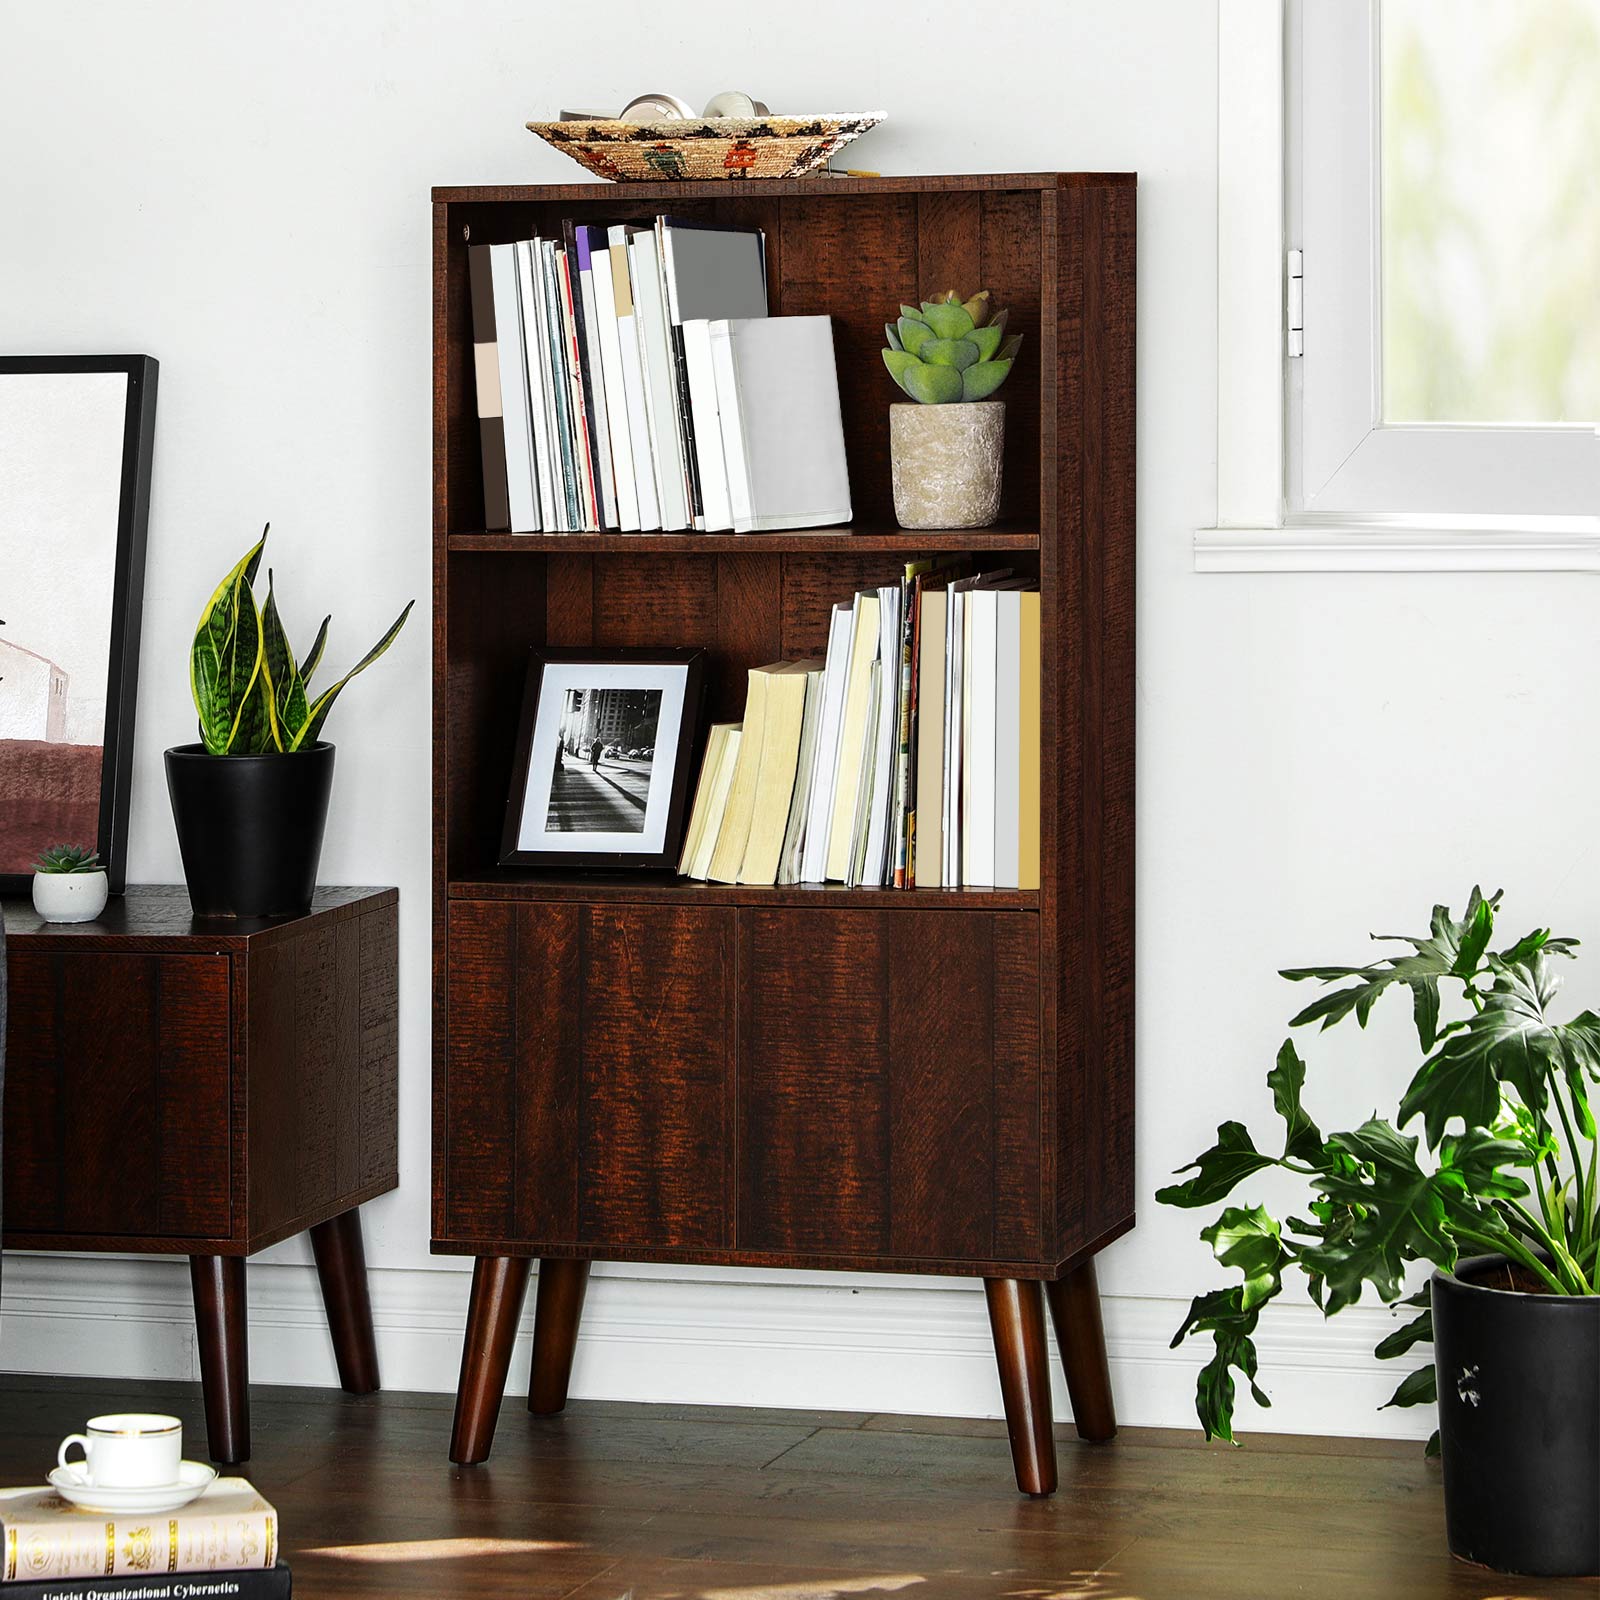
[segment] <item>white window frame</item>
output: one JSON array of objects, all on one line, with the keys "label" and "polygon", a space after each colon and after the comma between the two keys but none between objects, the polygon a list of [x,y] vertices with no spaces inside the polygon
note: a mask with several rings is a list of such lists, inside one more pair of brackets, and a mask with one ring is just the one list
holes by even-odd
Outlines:
[{"label": "white window frame", "polygon": [[[1359,180],[1344,185],[1344,215],[1295,216],[1285,160],[1298,154],[1286,109],[1288,19],[1284,0],[1222,0],[1219,9],[1218,181],[1218,501],[1216,525],[1196,534],[1195,563],[1198,571],[1600,571],[1600,515],[1574,510],[1573,485],[1595,486],[1589,505],[1600,509],[1600,434],[1585,428],[1482,429],[1384,426],[1379,419],[1377,377],[1375,105],[1370,32],[1365,41],[1367,98],[1352,114],[1368,130],[1363,148],[1313,156],[1341,161]],[[1306,358],[1286,360],[1285,261],[1291,242],[1306,250]],[[1316,429],[1304,430],[1304,362],[1321,343],[1322,349],[1371,351],[1371,361],[1348,361],[1314,392]],[[1513,433],[1532,463],[1512,474],[1483,466],[1485,434],[1502,444]],[[1326,241],[1347,234],[1342,298],[1329,292]],[[1461,485],[1469,511],[1436,506],[1429,482]],[[1309,7],[1360,9],[1375,19],[1375,0],[1303,0]],[[1343,28],[1345,50],[1363,48],[1360,30]],[[1307,244],[1292,237],[1303,221],[1314,229]],[[1350,194],[1367,220],[1351,226]],[[1552,473],[1568,498],[1559,501],[1549,489]]]}]

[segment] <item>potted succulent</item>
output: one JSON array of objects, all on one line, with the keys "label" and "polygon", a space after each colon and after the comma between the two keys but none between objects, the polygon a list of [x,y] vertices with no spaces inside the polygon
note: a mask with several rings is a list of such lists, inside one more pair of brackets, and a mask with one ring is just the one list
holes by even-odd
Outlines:
[{"label": "potted succulent", "polygon": [[328,713],[345,685],[384,653],[402,628],[414,602],[409,602],[380,640],[346,675],[318,693],[310,685],[322,657],[330,619],[325,617],[309,650],[297,661],[281,621],[269,568],[266,604],[258,607],[253,589],[267,534],[222,579],[201,613],[190,652],[191,689],[199,720],[200,741],[165,752],[168,785],[192,907],[197,916],[241,917],[303,914],[314,892],[333,771],[334,747],[320,738]]},{"label": "potted succulent", "polygon": [[883,351],[885,366],[913,403],[893,403],[890,408],[891,463],[896,519],[907,529],[984,527],[996,520],[1001,502],[1005,404],[991,398],[1009,375],[1022,335],[1006,335],[1007,310],[992,308],[988,289],[964,299],[953,289],[917,308],[902,304],[899,320],[884,325],[889,347]]},{"label": "potted succulent", "polygon": [[[1409,992],[1422,1059],[1400,1101],[1395,1124],[1422,1123],[1420,1139],[1375,1116],[1353,1130],[1323,1134],[1301,1100],[1306,1068],[1288,1039],[1266,1081],[1285,1127],[1281,1155],[1258,1149],[1241,1122],[1223,1122],[1214,1145],[1179,1173],[1194,1172],[1156,1197],[1179,1207],[1211,1206],[1256,1174],[1276,1168],[1302,1179],[1312,1194],[1306,1215],[1279,1220],[1259,1205],[1229,1205],[1201,1236],[1242,1282],[1196,1297],[1173,1342],[1208,1332],[1216,1350],[1198,1378],[1197,1411],[1206,1436],[1232,1440],[1236,1369],[1263,1406],[1253,1336],[1263,1305],[1280,1292],[1287,1267],[1301,1268],[1313,1300],[1329,1317],[1359,1300],[1365,1287],[1417,1314],[1376,1346],[1385,1360],[1431,1342],[1435,1360],[1402,1380],[1388,1405],[1438,1402],[1440,1425],[1427,1449],[1442,1456],[1448,1543],[1453,1554],[1500,1570],[1547,1576],[1600,1571],[1600,1193],[1590,1086],[1600,1075],[1600,1017],[1590,1010],[1562,1023],[1546,1014],[1559,985],[1551,962],[1571,956],[1576,942],[1537,929],[1497,953],[1490,950],[1500,895],[1485,899],[1475,888],[1462,920],[1436,906],[1428,936],[1401,940],[1410,950],[1363,967],[1326,966],[1286,970],[1283,977],[1339,985],[1294,1016],[1290,1027],[1355,1018],[1363,1028],[1378,997],[1391,989]],[[1431,1282],[1408,1293],[1407,1266],[1432,1263]],[[1443,994],[1458,1002],[1444,1021]]]},{"label": "potted succulent", "polygon": [[44,921],[69,923],[93,920],[105,907],[108,897],[108,879],[95,849],[63,844],[49,847],[37,858],[32,888],[32,899],[36,911]]}]

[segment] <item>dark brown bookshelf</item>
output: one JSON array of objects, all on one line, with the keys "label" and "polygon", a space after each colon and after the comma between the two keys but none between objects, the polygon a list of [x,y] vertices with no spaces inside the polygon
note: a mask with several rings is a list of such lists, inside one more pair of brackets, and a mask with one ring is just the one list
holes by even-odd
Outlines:
[{"label": "dark brown bookshelf", "polygon": [[[1132,175],[1047,174],[434,190],[434,1250],[477,1256],[451,1457],[467,1463],[487,1458],[532,1260],[541,1265],[530,1409],[562,1407],[590,1260],[623,1259],[962,1274],[984,1277],[1019,1487],[1044,1494],[1056,1487],[1044,1316],[1053,1315],[1080,1435],[1115,1433],[1093,1255],[1133,1224],[1133,879],[1135,182]],[[530,646],[701,646],[708,652],[708,720],[738,719],[750,666],[824,652],[830,606],[924,553],[953,551],[1038,577],[1042,603],[1042,887],[1037,891],[714,886],[649,873],[581,876],[502,871],[495,866],[526,657]],[[525,536],[485,533],[465,247],[557,232],[562,219],[647,221],[658,211],[764,227],[774,314],[832,314],[856,521],[852,528],[756,535],[632,534]],[[993,529],[902,533],[892,517],[882,325],[902,300],[982,285],[1007,306],[1025,344],[1009,383],[1003,519]]]}]

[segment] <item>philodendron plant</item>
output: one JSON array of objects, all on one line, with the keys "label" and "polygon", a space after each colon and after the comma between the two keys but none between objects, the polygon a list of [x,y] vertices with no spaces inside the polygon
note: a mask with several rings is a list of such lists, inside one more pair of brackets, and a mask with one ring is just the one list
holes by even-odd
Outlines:
[{"label": "philodendron plant", "polygon": [[415,601],[409,602],[377,644],[345,676],[315,695],[310,683],[322,656],[331,617],[325,617],[307,654],[297,662],[283,627],[276,602],[271,569],[265,606],[258,606],[252,589],[268,533],[264,534],[220,583],[200,616],[191,651],[191,685],[203,747],[212,755],[302,752],[317,742],[331,707],[345,685],[385,652],[405,623]]},{"label": "philodendron plant", "polygon": [[925,404],[979,401],[992,396],[1009,375],[1022,335],[1005,335],[1008,310],[991,308],[990,290],[984,289],[964,300],[953,288],[935,300],[922,302],[920,309],[902,304],[899,321],[884,325],[889,347],[882,352],[886,368],[912,400]]},{"label": "philodendron plant", "polygon": [[[1421,1137],[1405,1136],[1376,1114],[1354,1130],[1322,1134],[1301,1100],[1306,1068],[1288,1039],[1266,1080],[1284,1127],[1281,1154],[1260,1150],[1237,1120],[1219,1125],[1216,1144],[1182,1170],[1195,1175],[1157,1192],[1158,1201],[1185,1207],[1211,1206],[1258,1173],[1277,1168],[1303,1179],[1312,1196],[1305,1216],[1278,1220],[1259,1205],[1230,1205],[1201,1235],[1222,1265],[1240,1273],[1241,1283],[1196,1297],[1172,1346],[1191,1334],[1212,1334],[1215,1353],[1199,1375],[1196,1408],[1206,1436],[1232,1440],[1236,1368],[1263,1407],[1253,1336],[1263,1305],[1280,1292],[1286,1267],[1303,1270],[1312,1300],[1329,1316],[1358,1301],[1369,1283],[1383,1302],[1415,1308],[1419,1314],[1378,1343],[1376,1355],[1389,1360],[1433,1339],[1428,1288],[1404,1296],[1407,1264],[1423,1260],[1449,1272],[1462,1254],[1493,1253],[1506,1258],[1524,1286],[1563,1296],[1595,1294],[1600,1231],[1596,1129],[1588,1087],[1600,1077],[1600,1016],[1589,1010],[1564,1023],[1546,1013],[1559,985],[1551,960],[1571,957],[1577,942],[1538,928],[1497,953],[1490,950],[1500,893],[1486,899],[1475,887],[1462,920],[1436,905],[1427,937],[1398,937],[1410,950],[1363,967],[1323,966],[1285,970],[1284,978],[1341,985],[1298,1012],[1289,1025],[1329,1027],[1353,1015],[1363,1029],[1375,1002],[1389,989],[1409,990],[1422,1059],[1400,1101],[1397,1126],[1421,1120]],[[1431,1363],[1405,1377],[1387,1405],[1430,1403],[1437,1397]],[[1441,990],[1453,996],[1455,1015],[1442,1022]]]}]

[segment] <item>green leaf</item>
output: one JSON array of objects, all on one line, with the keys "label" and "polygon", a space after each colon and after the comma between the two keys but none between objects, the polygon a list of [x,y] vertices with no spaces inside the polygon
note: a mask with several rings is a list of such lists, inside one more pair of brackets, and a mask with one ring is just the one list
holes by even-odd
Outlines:
[{"label": "green leaf", "polygon": [[1206,1437],[1233,1441],[1232,1422],[1235,1400],[1235,1388],[1231,1368],[1240,1371],[1249,1383],[1253,1397],[1264,1407],[1270,1407],[1270,1400],[1256,1383],[1257,1355],[1252,1338],[1259,1316],[1259,1307],[1244,1308],[1242,1288],[1235,1286],[1193,1298],[1188,1316],[1170,1343],[1174,1349],[1191,1333],[1211,1332],[1214,1342],[1214,1355],[1197,1376],[1196,1410]]},{"label": "green leaf", "polygon": [[269,592],[262,614],[264,667],[267,683],[269,721],[274,747],[281,750],[286,748],[307,719],[308,705],[306,692],[276,606],[273,571],[269,568]]},{"label": "green leaf", "polygon": [[1425,1445],[1425,1458],[1436,1459],[1441,1455],[1440,1432],[1436,1428]]},{"label": "green leaf", "polygon": [[925,302],[922,307],[922,318],[939,338],[945,340],[960,340],[973,331],[974,323],[971,316],[962,305],[945,302]]},{"label": "green leaf", "polygon": [[1267,1083],[1273,1094],[1275,1106],[1286,1125],[1284,1158],[1316,1162],[1322,1147],[1322,1135],[1302,1107],[1301,1096],[1306,1070],[1291,1041],[1286,1039],[1280,1049],[1275,1066],[1267,1074]]},{"label": "green leaf", "polygon": [[1434,1364],[1430,1363],[1408,1375],[1399,1385],[1392,1396],[1380,1409],[1399,1408],[1435,1402],[1437,1398],[1436,1371]]},{"label": "green leaf", "polygon": [[998,389],[1009,374],[1012,364],[1010,360],[995,360],[981,363],[968,368],[962,375],[963,386],[962,399],[971,402],[986,399]]},{"label": "green leaf", "polygon": [[922,320],[902,317],[898,325],[902,348],[915,355],[924,343],[935,337],[932,329]]},{"label": "green leaf", "polygon": [[1211,1244],[1218,1263],[1239,1270],[1243,1276],[1241,1308],[1247,1312],[1274,1296],[1281,1287],[1281,1270],[1288,1257],[1283,1246],[1278,1223],[1260,1205],[1249,1208],[1231,1207],[1226,1209],[1214,1224],[1201,1232],[1201,1238]]},{"label": "green leaf", "polygon": [[1420,1112],[1423,1116],[1428,1148],[1436,1149],[1451,1117],[1460,1117],[1468,1128],[1493,1123],[1500,1104],[1500,1086],[1493,1071],[1492,1054],[1470,1036],[1470,1029],[1450,1036],[1438,1053],[1426,1060],[1414,1075],[1400,1102],[1397,1120],[1402,1127]]},{"label": "green leaf", "polygon": [[891,350],[898,351],[903,349],[903,344],[897,328],[894,323],[885,323],[885,329],[886,339]]},{"label": "green leaf", "polygon": [[1218,1126],[1216,1144],[1176,1173],[1196,1170],[1196,1176],[1182,1183],[1158,1189],[1156,1196],[1157,1202],[1184,1207],[1205,1206],[1225,1197],[1244,1179],[1274,1164],[1274,1159],[1256,1150],[1245,1127],[1237,1121],[1228,1121]]},{"label": "green leaf", "polygon": [[314,672],[322,657],[332,615],[324,617],[310,650],[301,661],[299,668],[303,683],[308,689]]},{"label": "green leaf", "polygon": [[321,729],[334,702],[346,684],[380,657],[387,649],[401,630],[414,605],[415,601],[409,601],[398,617],[374,647],[342,678],[316,698],[309,710],[308,720],[289,745],[291,751],[307,748],[320,738]]},{"label": "green leaf", "polygon": [[1001,328],[991,324],[987,326],[977,326],[971,334],[967,336],[968,340],[977,346],[981,360],[991,360],[996,356],[1003,336]]},{"label": "green leaf", "polygon": [[1416,1318],[1398,1328],[1379,1342],[1374,1351],[1376,1358],[1384,1360],[1393,1359],[1407,1352],[1419,1343],[1433,1343],[1432,1309],[1424,1309]]},{"label": "green leaf", "polygon": [[884,350],[882,354],[885,365],[893,378],[909,396],[912,392],[906,382],[906,374],[911,368],[920,366],[917,356],[909,352],[898,350]]},{"label": "green leaf", "polygon": [[1424,1051],[1431,1051],[1437,1042],[1440,998],[1437,980],[1424,978],[1413,983],[1413,1012],[1420,1045]]},{"label": "green leaf", "polygon": [[965,338],[952,340],[933,338],[923,342],[917,352],[918,358],[930,364],[948,366],[961,371],[971,367],[981,359],[978,347],[971,339]]},{"label": "green leaf", "polygon": [[[1014,358],[1021,345],[1023,336],[1019,334],[1014,334],[1005,338],[998,348],[995,359],[1008,361]],[[997,327],[1002,325],[998,322],[990,325]]]},{"label": "green leaf", "polygon": [[907,369],[901,384],[913,398],[922,404],[939,404],[959,401],[962,397],[962,374],[954,368],[947,366],[931,366],[918,362],[915,366]]},{"label": "green leaf", "polygon": [[926,320],[922,311],[917,307],[902,303],[900,307],[901,319],[926,324]]},{"label": "green leaf", "polygon": [[191,648],[190,677],[202,741],[209,753],[217,755],[250,749],[258,732],[262,706],[256,692],[263,657],[261,621],[250,585],[258,567],[267,534],[265,529],[261,538],[222,580],[202,611]]}]

